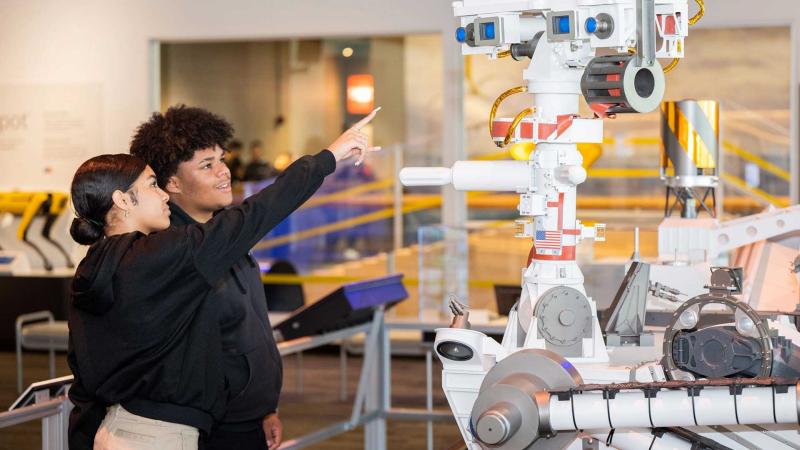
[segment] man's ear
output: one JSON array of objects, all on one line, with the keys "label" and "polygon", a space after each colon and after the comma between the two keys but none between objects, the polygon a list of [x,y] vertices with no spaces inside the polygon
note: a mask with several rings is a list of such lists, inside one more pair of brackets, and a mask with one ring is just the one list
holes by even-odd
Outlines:
[{"label": "man's ear", "polygon": [[179,179],[174,175],[170,176],[165,187],[165,191],[169,194],[179,194],[182,192]]},{"label": "man's ear", "polygon": [[112,194],[112,200],[115,206],[121,210],[126,211],[130,209],[131,205],[128,198],[126,194],[119,190],[115,190]]}]

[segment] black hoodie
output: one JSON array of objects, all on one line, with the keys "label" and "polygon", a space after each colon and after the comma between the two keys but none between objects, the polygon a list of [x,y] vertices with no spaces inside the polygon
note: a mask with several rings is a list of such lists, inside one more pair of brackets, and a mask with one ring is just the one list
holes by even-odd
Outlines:
[{"label": "black hoodie", "polygon": [[221,211],[206,223],[173,228],[148,235],[136,232],[106,238],[93,245],[78,268],[72,286],[72,299],[69,312],[70,346],[68,361],[76,380],[69,395],[75,406],[70,416],[70,449],[92,448],[94,436],[104,416],[106,407],[118,403],[134,414],[154,419],[189,425],[208,433],[213,422],[222,418],[228,398],[228,387],[222,355],[223,346],[219,323],[222,299],[214,294],[224,282],[230,271],[262,237],[310,197],[319,187],[326,176],[336,169],[332,152],[325,150],[316,155],[303,157],[288,167],[274,183],[238,206]]},{"label": "black hoodie", "polygon": [[[222,342],[224,376],[228,380],[229,396],[225,413],[218,427],[230,431],[242,431],[259,428],[264,417],[277,409],[282,382],[282,363],[269,320],[264,289],[258,264],[250,255],[243,255],[214,289],[210,299],[220,305],[218,320]],[[170,203],[172,226],[179,227],[198,223],[174,203]]]}]

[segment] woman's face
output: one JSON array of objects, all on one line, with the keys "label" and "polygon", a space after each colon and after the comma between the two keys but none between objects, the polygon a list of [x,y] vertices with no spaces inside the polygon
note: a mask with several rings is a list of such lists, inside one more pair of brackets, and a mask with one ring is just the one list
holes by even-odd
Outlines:
[{"label": "woman's face", "polygon": [[170,224],[170,211],[167,205],[168,195],[157,184],[155,173],[148,165],[126,194],[129,196],[132,206],[129,210],[129,218],[135,225],[138,230],[146,234],[168,228]]}]

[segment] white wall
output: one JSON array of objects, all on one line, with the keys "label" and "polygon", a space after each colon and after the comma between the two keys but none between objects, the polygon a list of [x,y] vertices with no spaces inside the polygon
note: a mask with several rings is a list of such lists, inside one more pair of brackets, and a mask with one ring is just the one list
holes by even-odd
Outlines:
[{"label": "white wall", "polygon": [[407,75],[403,81],[406,94],[406,128],[405,145],[406,149],[405,160],[408,165],[439,165],[443,162],[441,152],[435,152],[441,141],[443,100],[441,88],[443,73],[442,67],[432,67],[429,61],[441,61],[443,48],[440,37],[433,35],[407,36],[405,40],[404,64]]},{"label": "white wall", "polygon": [[[270,39],[292,37],[398,35],[412,33],[445,31],[450,37],[455,25],[449,1],[407,0],[390,2],[381,0],[291,1],[262,0],[221,2],[212,0],[160,1],[151,0],[118,2],[99,0],[68,2],[56,0],[4,0],[0,6],[0,85],[62,85],[66,83],[99,83],[102,87],[102,120],[96,125],[102,137],[101,152],[125,152],[133,130],[156,106],[151,101],[151,40],[216,40],[252,38]],[[37,174],[13,172],[14,161],[3,160],[0,151],[0,189],[17,188],[44,188],[65,189],[79,161],[61,167],[43,184],[34,180]]]},{"label": "white wall", "polygon": [[[3,0],[0,6],[0,85],[98,83],[102,86],[102,119],[97,125],[102,138],[102,151],[124,151],[135,126],[145,119],[155,105],[151,99],[150,40],[204,40],[336,36],[396,35],[427,32],[442,32],[445,39],[451,39],[456,22],[451,16],[451,2],[447,0],[296,0],[288,1],[266,0],[229,1],[203,0],[161,1],[152,0],[120,1]],[[744,26],[800,22],[800,7],[797,0],[773,0],[758,2],[739,0],[707,0],[707,14],[701,26]],[[0,152],[0,188],[22,188],[35,181],[35,174],[13,171],[13,161],[4,161]],[[73,168],[60,167],[44,187],[65,189]],[[454,120],[446,101],[442,112],[443,120]],[[456,75],[452,70],[445,70],[445,85]],[[796,123],[797,92],[793,96]],[[444,126],[446,134],[459,127]],[[452,136],[442,142],[460,142]],[[452,60],[445,56],[445,65],[452,66]],[[742,39],[747,37],[743,28]]]},{"label": "white wall", "polygon": [[[161,46],[161,110],[179,103],[206,108],[224,117],[234,126],[235,136],[247,147],[252,140],[259,139],[266,143],[266,157],[271,161],[281,152],[290,148],[286,139],[282,139],[274,124],[275,117],[288,114],[284,100],[290,95],[276,95],[288,91],[284,68],[287,64],[283,55],[288,46],[285,41],[265,42],[240,42],[165,45]],[[250,159],[249,152],[245,151],[244,158]]]}]

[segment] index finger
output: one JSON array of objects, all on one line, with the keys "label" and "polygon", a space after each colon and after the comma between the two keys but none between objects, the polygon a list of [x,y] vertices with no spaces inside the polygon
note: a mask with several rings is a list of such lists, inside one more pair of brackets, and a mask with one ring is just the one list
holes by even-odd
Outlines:
[{"label": "index finger", "polygon": [[351,128],[359,131],[370,122],[381,108],[382,107],[377,107],[370,113],[365,117],[359,121],[354,125]]}]

